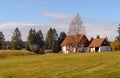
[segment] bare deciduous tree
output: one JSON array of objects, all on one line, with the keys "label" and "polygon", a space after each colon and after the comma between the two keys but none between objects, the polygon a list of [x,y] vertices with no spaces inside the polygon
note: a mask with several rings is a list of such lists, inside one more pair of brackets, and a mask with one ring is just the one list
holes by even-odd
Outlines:
[{"label": "bare deciduous tree", "polygon": [[76,49],[76,52],[79,52],[78,46],[79,48],[78,43],[77,39],[78,41],[77,37],[78,39],[78,35],[83,34],[85,34],[85,28],[83,24],[82,20],[79,14],[77,14],[72,20],[70,24],[69,31],[68,30],[68,35],[75,35],[76,36],[75,39],[74,45]]},{"label": "bare deciduous tree", "polygon": [[82,20],[79,14],[77,14],[72,20],[70,24],[69,31],[68,30],[68,35],[72,35],[81,34],[85,34],[85,28],[83,24]]}]

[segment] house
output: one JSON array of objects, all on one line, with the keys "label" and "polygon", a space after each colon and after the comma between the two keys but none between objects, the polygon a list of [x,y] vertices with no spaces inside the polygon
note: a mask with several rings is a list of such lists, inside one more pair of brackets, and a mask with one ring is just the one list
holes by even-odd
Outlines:
[{"label": "house", "polygon": [[62,49],[62,50],[64,53],[75,52],[88,52],[89,50],[89,46],[88,48],[89,44],[89,41],[85,35],[68,35],[62,43],[61,45]]},{"label": "house", "polygon": [[90,50],[90,52],[106,52],[111,51],[110,45],[109,44],[107,40],[105,39],[107,38],[100,38],[96,39],[93,39],[89,46]]}]

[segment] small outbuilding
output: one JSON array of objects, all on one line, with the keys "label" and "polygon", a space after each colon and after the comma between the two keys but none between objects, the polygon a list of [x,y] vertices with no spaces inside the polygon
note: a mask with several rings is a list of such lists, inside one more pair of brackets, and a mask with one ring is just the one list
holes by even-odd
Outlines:
[{"label": "small outbuilding", "polygon": [[105,39],[107,38],[96,38],[98,39],[93,39],[89,46],[90,50],[90,52],[107,52],[111,51],[111,48],[107,40]]}]

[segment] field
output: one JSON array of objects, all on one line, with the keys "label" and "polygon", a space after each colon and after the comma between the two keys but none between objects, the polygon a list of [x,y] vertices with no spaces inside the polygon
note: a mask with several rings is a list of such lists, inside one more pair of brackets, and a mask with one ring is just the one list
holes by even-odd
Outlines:
[{"label": "field", "polygon": [[21,53],[19,53],[23,51],[0,51],[0,78],[120,78],[120,52],[116,52],[92,53],[77,53],[61,54],[63,53],[53,54],[54,53],[49,54],[39,55],[35,54],[26,52]]}]

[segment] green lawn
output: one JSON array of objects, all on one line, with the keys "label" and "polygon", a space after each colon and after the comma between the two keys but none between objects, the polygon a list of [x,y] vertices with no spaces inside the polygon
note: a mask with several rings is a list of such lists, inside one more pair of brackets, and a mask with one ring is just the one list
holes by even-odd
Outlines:
[{"label": "green lawn", "polygon": [[35,55],[31,55],[33,54],[27,55],[21,55],[17,56],[11,55],[13,56],[7,56],[3,58],[0,58],[0,78],[120,78],[120,52],[106,52],[102,53],[79,53],[61,54],[62,53],[57,54],[53,54]]}]

